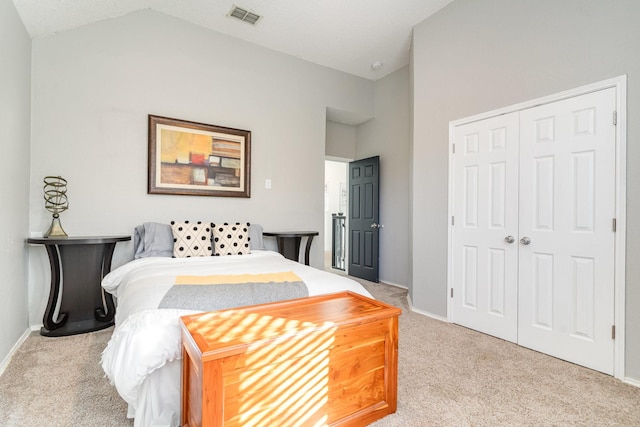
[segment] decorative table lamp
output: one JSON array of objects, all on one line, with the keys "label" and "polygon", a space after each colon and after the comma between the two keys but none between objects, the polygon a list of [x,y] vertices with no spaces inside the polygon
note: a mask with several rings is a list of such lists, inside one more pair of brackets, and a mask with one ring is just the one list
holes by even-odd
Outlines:
[{"label": "decorative table lamp", "polygon": [[61,226],[59,218],[59,214],[68,208],[68,200],[66,195],[67,187],[66,189],[67,180],[59,176],[46,176],[44,179],[44,192],[45,208],[54,215],[53,217],[51,225],[48,230],[44,233],[44,237],[67,237],[66,233]]}]

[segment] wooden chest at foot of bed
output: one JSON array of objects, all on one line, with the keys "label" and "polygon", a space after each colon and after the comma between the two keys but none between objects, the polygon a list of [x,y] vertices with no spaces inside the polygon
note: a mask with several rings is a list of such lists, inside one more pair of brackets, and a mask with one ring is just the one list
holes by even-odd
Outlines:
[{"label": "wooden chest at foot of bed", "polygon": [[332,294],[181,317],[183,351],[182,388],[182,426],[299,426],[303,425],[364,426],[395,411],[397,398],[398,322],[400,309],[352,292]]}]

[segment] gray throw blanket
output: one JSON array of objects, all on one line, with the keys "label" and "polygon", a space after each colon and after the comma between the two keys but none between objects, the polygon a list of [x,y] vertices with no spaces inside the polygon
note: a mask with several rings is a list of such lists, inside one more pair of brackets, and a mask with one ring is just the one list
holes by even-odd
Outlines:
[{"label": "gray throw blanket", "polygon": [[292,272],[283,272],[280,273],[200,276],[178,276],[174,285],[169,290],[160,303],[158,308],[174,308],[204,311],[212,311],[258,304],[268,303],[305,297],[309,296],[307,287],[301,279]]}]

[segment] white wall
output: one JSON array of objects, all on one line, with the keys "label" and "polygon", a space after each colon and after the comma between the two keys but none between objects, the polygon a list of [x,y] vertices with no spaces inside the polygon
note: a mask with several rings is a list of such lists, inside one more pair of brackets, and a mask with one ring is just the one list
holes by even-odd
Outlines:
[{"label": "white wall", "polygon": [[356,126],[353,125],[340,123],[328,120],[326,124],[326,143],[325,154],[330,157],[353,160],[355,159],[356,147]]},{"label": "white wall", "polygon": [[410,112],[409,67],[405,67],[375,82],[375,118],[358,126],[356,134],[356,158],[360,159],[380,155],[380,223],[385,226],[380,231],[380,281],[407,287],[409,280],[410,241],[409,236],[409,186],[410,176],[408,166],[410,162]]},{"label": "white wall", "polygon": [[29,167],[31,87],[30,73],[31,63],[31,41],[17,13],[11,0],[0,0],[0,144],[3,161],[0,170],[0,180],[3,184],[2,196],[5,205],[0,216],[0,274],[2,278],[0,286],[0,354],[0,368],[15,344],[28,328],[26,250],[25,239],[28,235],[29,192]]},{"label": "white wall", "polygon": [[348,163],[336,161],[325,161],[325,212],[324,216],[325,242],[324,248],[326,252],[332,250],[332,235],[333,223],[332,214],[341,212],[346,215],[348,202],[347,191],[347,177]]},{"label": "white wall", "polygon": [[[61,214],[62,225],[70,235],[132,234],[134,226],[144,221],[167,221],[177,219],[245,220],[262,224],[266,230],[318,230],[321,234],[312,247],[311,265],[323,267],[324,226],[324,175],[326,108],[331,107],[365,116],[373,116],[373,82],[303,61],[220,34],[153,11],[146,10],[33,41],[33,112],[30,201],[30,229],[34,232],[46,231],[51,219],[42,202],[42,178],[46,175],[61,175],[68,180],[69,210]],[[155,195],[147,195],[147,114],[154,114],[252,131],[252,194],[250,199]],[[45,306],[48,290],[48,262],[43,248],[31,248],[29,290],[30,322],[39,323]],[[114,268],[131,257],[131,243],[118,245],[114,258]],[[272,190],[263,188],[266,177],[272,180]]]},{"label": "white wall", "polygon": [[[339,212],[340,188],[341,182],[345,187],[348,185],[347,178],[348,161],[354,160],[356,155],[356,125],[336,122],[337,121],[327,120],[326,129],[326,142],[325,153],[328,159],[338,160],[337,161],[327,160],[325,168],[325,184],[326,188],[325,203],[325,222],[324,226],[325,230],[325,251],[331,251],[332,247],[332,219],[331,214]],[[347,211],[345,207],[342,211],[346,216]]]},{"label": "white wall", "polygon": [[640,380],[640,263],[634,261],[640,257],[640,223],[633,220],[640,215],[640,195],[635,188],[640,180],[640,145],[634,142],[640,132],[640,87],[637,83],[640,78],[640,26],[640,2],[633,0],[606,2],[595,0],[482,0],[456,0],[414,28],[412,61],[413,89],[412,232],[414,236],[411,298],[416,308],[441,316],[446,316],[447,221],[448,137],[449,121],[507,106],[624,74],[628,75],[627,219],[626,326],[626,376]]}]

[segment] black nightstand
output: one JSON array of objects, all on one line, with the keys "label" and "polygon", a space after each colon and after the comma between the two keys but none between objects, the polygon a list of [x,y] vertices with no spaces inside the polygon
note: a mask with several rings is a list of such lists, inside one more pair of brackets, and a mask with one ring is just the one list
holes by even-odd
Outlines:
[{"label": "black nightstand", "polygon": [[305,250],[305,264],[309,266],[309,256],[311,244],[314,236],[317,236],[319,233],[315,231],[285,231],[281,232],[263,232],[263,236],[269,236],[276,237],[278,246],[278,251],[287,258],[299,262],[299,251],[302,237],[307,237],[307,240]]},{"label": "black nightstand", "polygon": [[[28,238],[27,243],[44,245],[48,254],[51,270],[51,289],[43,320],[43,326],[40,331],[41,335],[53,337],[72,335],[104,329],[114,325],[115,305],[111,294],[102,292],[101,280],[110,271],[112,256],[117,242],[128,241],[132,236],[120,236],[73,237],[61,238]],[[53,318],[62,285],[58,321]]]}]

